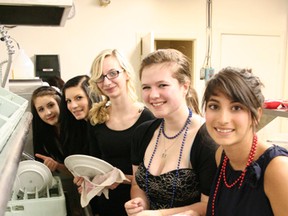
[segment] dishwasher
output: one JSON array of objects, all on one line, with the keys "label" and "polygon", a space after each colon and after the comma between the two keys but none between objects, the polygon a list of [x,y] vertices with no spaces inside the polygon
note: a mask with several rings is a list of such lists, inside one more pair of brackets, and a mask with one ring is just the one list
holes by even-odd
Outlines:
[{"label": "dishwasher", "polygon": [[46,187],[44,191],[39,192],[37,191],[32,194],[26,192],[22,192],[12,191],[11,197],[7,205],[6,209],[5,216],[52,216],[50,215],[57,216],[67,216],[65,197],[63,190],[62,184],[60,179],[58,176],[54,176],[54,183],[52,187]]},{"label": "dishwasher", "polygon": [[[30,129],[32,114],[27,110],[28,106],[28,100],[4,88],[0,88],[0,169],[1,173],[0,178],[0,216],[7,216],[71,216],[67,207],[67,199],[66,194],[63,188],[63,182],[61,178],[57,176],[52,176],[55,180],[56,184],[41,191],[33,193],[18,192],[12,191],[13,184],[18,167],[19,161],[23,155],[24,146],[27,140]],[[85,216],[91,216],[92,214],[90,206],[89,205],[83,209]]]}]

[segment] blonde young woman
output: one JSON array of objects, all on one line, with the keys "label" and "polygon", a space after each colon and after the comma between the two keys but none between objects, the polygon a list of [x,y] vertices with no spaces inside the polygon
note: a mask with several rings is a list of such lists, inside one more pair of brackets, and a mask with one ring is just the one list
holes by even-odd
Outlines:
[{"label": "blonde young woman", "polygon": [[148,55],[142,62],[140,70],[140,75],[143,100],[147,106],[157,118],[156,120],[144,123],[136,130],[133,138],[132,151],[133,175],[131,193],[131,200],[125,203],[125,207],[129,216],[162,215],[171,215],[190,210],[195,215],[205,215],[210,188],[216,168],[215,156],[214,155],[217,147],[207,133],[203,118],[201,117],[198,105],[198,99],[195,91],[192,86],[190,64],[186,56],[174,49],[166,49],[162,50],[158,50]]},{"label": "blonde young woman", "polygon": [[[136,127],[143,122],[154,118],[153,116],[143,104],[139,103],[135,88],[134,71],[128,62],[118,50],[108,49],[102,51],[95,59],[92,65],[91,70],[90,87],[92,92],[102,95],[105,99],[99,103],[95,103],[90,111],[89,116],[91,126],[89,130],[90,142],[89,154],[101,158],[119,169],[125,174],[128,179],[132,180],[131,147],[132,135]],[[130,182],[124,182],[121,184],[114,184],[110,186],[109,199],[106,199],[103,195],[99,197],[97,207],[100,216],[121,216],[126,215],[124,203],[130,199]],[[78,181],[79,186],[82,181]]]}]

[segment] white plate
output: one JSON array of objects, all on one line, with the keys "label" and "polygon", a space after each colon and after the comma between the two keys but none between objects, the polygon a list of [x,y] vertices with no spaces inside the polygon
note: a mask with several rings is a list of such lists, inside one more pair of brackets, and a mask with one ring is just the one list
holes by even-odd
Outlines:
[{"label": "white plate", "polygon": [[80,164],[82,165],[77,165],[73,167],[72,171],[76,174],[74,175],[81,176],[93,177],[99,174],[104,174],[106,173],[101,170],[100,170],[94,166],[86,165]]},{"label": "white plate", "polygon": [[86,176],[92,178],[100,174],[104,174],[113,170],[113,166],[110,164],[98,158],[90,156],[84,155],[71,155],[66,158],[64,162],[65,166],[69,169],[72,174],[78,176]]},{"label": "white plate", "polygon": [[48,167],[42,163],[37,161],[28,160],[24,161],[20,161],[19,166],[16,178],[17,184],[16,184],[22,192],[25,192],[29,194],[37,192],[35,191],[37,190],[39,192],[45,189],[48,185],[49,188],[52,184],[53,179],[52,174]]}]

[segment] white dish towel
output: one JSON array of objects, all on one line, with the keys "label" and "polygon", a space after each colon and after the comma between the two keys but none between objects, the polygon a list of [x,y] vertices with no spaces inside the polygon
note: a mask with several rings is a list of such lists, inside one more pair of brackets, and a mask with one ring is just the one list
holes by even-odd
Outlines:
[{"label": "white dish towel", "polygon": [[83,184],[82,182],[81,205],[82,207],[86,207],[94,196],[99,196],[103,193],[108,200],[109,198],[109,189],[105,187],[112,185],[114,183],[122,183],[125,179],[125,181],[129,181],[121,170],[115,167],[114,166],[113,170],[105,174],[99,175],[97,175],[90,181],[89,177],[85,176],[81,176],[84,178]]}]

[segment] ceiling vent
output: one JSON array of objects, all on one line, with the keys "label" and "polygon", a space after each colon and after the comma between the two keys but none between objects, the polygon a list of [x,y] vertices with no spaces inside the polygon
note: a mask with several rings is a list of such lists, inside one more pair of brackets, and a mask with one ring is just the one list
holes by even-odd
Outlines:
[{"label": "ceiling vent", "polygon": [[12,25],[47,26],[64,26],[66,21],[69,16],[70,11],[73,5],[73,0],[12,0],[14,1],[8,0],[0,0],[0,25]]}]

